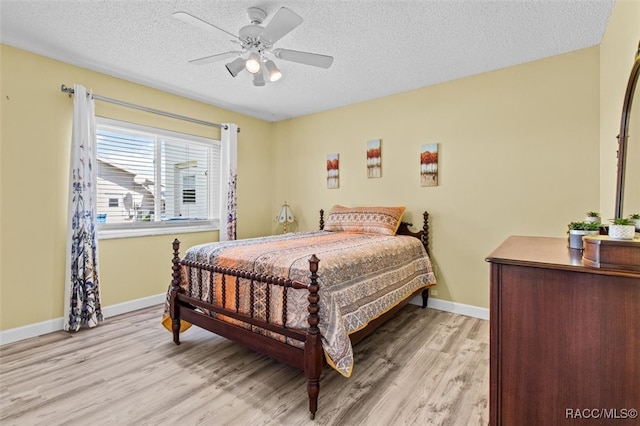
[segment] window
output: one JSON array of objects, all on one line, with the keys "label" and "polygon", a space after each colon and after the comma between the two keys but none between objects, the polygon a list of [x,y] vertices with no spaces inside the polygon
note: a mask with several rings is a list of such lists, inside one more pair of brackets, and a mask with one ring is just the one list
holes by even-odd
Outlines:
[{"label": "window", "polygon": [[182,203],[196,203],[196,187],[195,183],[196,183],[195,175],[189,175],[183,176],[182,195]]},{"label": "window", "polygon": [[99,225],[99,234],[101,238],[112,236],[147,235],[176,231],[175,227],[186,228],[179,231],[215,229],[219,226],[220,194],[219,184],[220,174],[220,141],[101,118],[97,118],[97,153],[96,157],[97,183],[97,213],[102,219]]}]

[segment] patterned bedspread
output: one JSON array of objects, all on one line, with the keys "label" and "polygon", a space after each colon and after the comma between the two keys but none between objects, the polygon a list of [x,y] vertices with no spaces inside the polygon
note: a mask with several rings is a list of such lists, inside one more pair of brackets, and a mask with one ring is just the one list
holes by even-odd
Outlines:
[{"label": "patterned bedspread", "polygon": [[[430,261],[420,241],[410,236],[387,236],[338,232],[315,231],[294,233],[265,237],[205,244],[192,247],[185,254],[186,259],[288,278],[308,283],[309,271],[308,259],[314,253],[319,259],[319,300],[320,329],[324,350],[330,365],[346,377],[350,376],[353,366],[353,355],[349,334],[362,328],[417,290],[435,282]],[[214,287],[201,284],[209,282],[208,272],[183,267],[183,287],[188,294],[206,301],[220,303],[220,279]],[[287,327],[306,329],[308,311],[307,290],[287,289]],[[255,303],[256,317],[262,317],[269,308],[271,322],[282,325],[282,306],[273,303],[268,307]],[[225,289],[228,309],[235,305],[234,285],[226,284]],[[240,293],[240,312],[249,312],[249,294]],[[273,294],[271,300],[279,300],[278,294]],[[256,330],[264,334],[273,334],[264,330]],[[253,300],[261,300],[258,293]],[[283,340],[283,336],[271,336]],[[265,291],[266,283],[260,291]]]}]

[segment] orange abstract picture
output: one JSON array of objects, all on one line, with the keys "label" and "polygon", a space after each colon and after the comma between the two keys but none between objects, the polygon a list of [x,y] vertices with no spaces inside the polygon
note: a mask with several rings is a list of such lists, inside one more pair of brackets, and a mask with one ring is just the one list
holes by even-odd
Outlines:
[{"label": "orange abstract picture", "polygon": [[381,177],[381,139],[371,140],[367,142],[367,178],[377,178]]},{"label": "orange abstract picture", "polygon": [[332,189],[339,188],[339,154],[328,154],[327,157],[327,188]]},{"label": "orange abstract picture", "polygon": [[426,144],[421,146],[420,157],[420,166],[421,186],[438,186],[438,144]]}]

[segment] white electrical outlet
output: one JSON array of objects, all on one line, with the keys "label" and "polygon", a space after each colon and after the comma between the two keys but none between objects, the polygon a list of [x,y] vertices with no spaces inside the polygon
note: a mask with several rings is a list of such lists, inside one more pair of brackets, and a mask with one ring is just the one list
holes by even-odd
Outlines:
[{"label": "white electrical outlet", "polygon": [[432,288],[430,290],[430,296],[434,296],[434,297],[438,295],[438,291],[436,289]]}]

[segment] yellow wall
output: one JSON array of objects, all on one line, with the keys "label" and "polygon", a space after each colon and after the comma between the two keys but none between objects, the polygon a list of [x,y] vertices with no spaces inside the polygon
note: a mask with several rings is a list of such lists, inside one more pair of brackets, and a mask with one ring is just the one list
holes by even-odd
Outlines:
[{"label": "yellow wall", "polygon": [[[483,259],[509,234],[565,236],[566,224],[599,206],[605,218],[607,205],[613,210],[613,195],[608,193],[615,170],[608,140],[617,133],[623,92],[639,30],[637,2],[617,1],[602,47],[596,47],[321,113],[273,124],[5,46],[0,44],[1,75],[0,120],[0,331],[62,317],[63,310],[65,237],[72,100],[60,93],[60,84],[83,84],[98,94],[206,120],[237,123],[243,129],[239,135],[239,237],[261,236],[280,229],[270,221],[282,201],[289,201],[298,219],[293,230],[308,230],[317,228],[317,210],[338,203],[349,205],[407,205],[407,219],[419,225],[424,208],[432,214],[432,256],[438,268],[438,298],[488,308],[488,267]],[[165,292],[170,278],[170,236],[105,240],[99,242],[103,305],[107,306]],[[218,138],[218,131],[97,102],[98,114]],[[418,155],[421,144],[440,143],[440,186],[419,187]],[[365,166],[366,141],[382,138],[383,178],[366,179]],[[325,170],[326,154],[340,153],[340,189],[326,189]],[[217,238],[217,232],[179,235],[185,246]]]},{"label": "yellow wall", "polygon": [[[431,242],[433,258],[438,266],[438,298],[488,308],[488,266],[483,259],[506,237],[513,234],[565,237],[567,222],[583,218],[585,211],[599,207],[599,164],[598,48],[594,47],[542,60],[325,112],[276,123],[275,146],[279,166],[276,171],[276,199],[288,201],[298,216],[300,229],[313,229],[316,225],[316,211],[340,203],[346,205],[407,205],[407,217],[415,224],[421,224],[421,211],[430,211],[433,232]],[[420,187],[418,150],[425,143],[440,143],[440,186]],[[366,178],[366,141],[382,138],[382,179]],[[326,189],[326,154],[340,153],[340,189]],[[282,158],[287,158],[287,167],[283,166]]]},{"label": "yellow wall", "polygon": [[[238,233],[241,238],[270,233],[272,212],[271,201],[272,124],[267,122],[53,60],[0,44],[1,66],[1,204],[0,217],[1,242],[0,287],[0,331],[62,317],[63,313],[67,210],[67,190],[72,114],[72,99],[60,92],[61,84],[81,84],[101,95],[209,121],[237,123],[241,128],[238,138],[238,166],[240,178],[238,184]],[[107,306],[163,293],[170,282],[171,242],[176,235],[99,241],[102,305]],[[219,130],[96,101],[96,114],[219,139]],[[178,235],[185,246],[217,239],[217,232]]]},{"label": "yellow wall", "polygon": [[[610,218],[614,217],[617,162],[617,141],[616,137],[619,133],[622,108],[625,92],[635,53],[640,41],[640,1],[617,0],[610,17],[608,26],[600,46],[600,136],[601,170],[600,186],[601,190],[600,209],[603,218]],[[627,167],[629,171],[627,178],[628,186],[633,181],[639,181],[640,167],[635,163],[630,162]],[[637,101],[640,89],[636,89],[636,95],[634,105],[634,115],[630,120],[631,125],[638,125],[640,113],[640,106]],[[636,133],[630,133],[631,137],[629,145],[634,149],[636,153],[640,150],[640,144],[637,137],[633,138]],[[625,208],[625,215],[633,212]],[[629,177],[634,169],[636,174]],[[631,206],[628,201],[624,206]],[[634,159],[638,160],[637,154]]]}]

